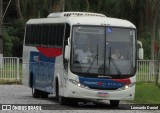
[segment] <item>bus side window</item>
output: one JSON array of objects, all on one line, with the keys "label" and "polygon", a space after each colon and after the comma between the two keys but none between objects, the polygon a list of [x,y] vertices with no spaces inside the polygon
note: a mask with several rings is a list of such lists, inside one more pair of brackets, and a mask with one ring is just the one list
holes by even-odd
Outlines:
[{"label": "bus side window", "polygon": [[37,26],[39,25],[35,25],[34,27],[33,36],[34,44],[32,45],[36,45],[37,40],[38,36],[38,27]]},{"label": "bus side window", "polygon": [[40,46],[41,42],[41,25],[37,25],[37,36],[36,45],[39,46]]},{"label": "bus side window", "polygon": [[54,46],[55,44],[55,25],[53,24],[51,24],[49,28],[50,29],[49,36],[48,41],[49,39],[49,44],[47,45],[54,47],[56,46]]},{"label": "bus side window", "polygon": [[47,24],[46,27],[45,35],[44,35],[45,37],[45,41],[44,45],[47,46],[48,44],[49,32],[49,24]]},{"label": "bus side window", "polygon": [[36,25],[32,25],[31,28],[31,35],[29,43],[29,45],[33,45],[34,43],[34,33],[35,27],[34,26]]},{"label": "bus side window", "polygon": [[29,42],[31,33],[31,29],[30,25],[26,25],[26,29],[25,40],[25,45],[29,45]]},{"label": "bus side window", "polygon": [[39,45],[42,46],[43,44],[43,36],[44,30],[43,32],[44,28],[44,25],[42,24],[41,23],[40,27],[39,40]]},{"label": "bus side window", "polygon": [[57,37],[56,44],[58,47],[62,47],[63,43],[64,35],[64,24],[58,24],[57,29],[58,30],[57,33],[58,34]]},{"label": "bus side window", "polygon": [[47,44],[48,38],[48,30],[49,32],[48,26],[50,25],[45,24],[43,25],[42,36],[42,44],[41,42],[42,46],[47,46],[48,42]]}]

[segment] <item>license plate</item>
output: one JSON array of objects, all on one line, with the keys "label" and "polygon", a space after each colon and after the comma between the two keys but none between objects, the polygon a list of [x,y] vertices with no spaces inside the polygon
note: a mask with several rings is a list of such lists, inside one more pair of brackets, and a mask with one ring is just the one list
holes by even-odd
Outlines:
[{"label": "license plate", "polygon": [[104,92],[98,92],[97,95],[99,97],[107,97],[108,95],[108,93]]}]

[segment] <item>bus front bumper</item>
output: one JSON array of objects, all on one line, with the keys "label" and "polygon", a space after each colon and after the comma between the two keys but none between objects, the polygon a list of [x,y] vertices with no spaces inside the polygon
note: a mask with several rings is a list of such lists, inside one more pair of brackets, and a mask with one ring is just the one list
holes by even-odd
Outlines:
[{"label": "bus front bumper", "polygon": [[114,100],[134,100],[135,90],[135,85],[133,85],[133,86],[123,90],[97,90],[93,89],[85,88],[80,87],[70,82],[69,82],[67,87],[64,94],[65,97],[77,98],[92,99],[99,99]]}]

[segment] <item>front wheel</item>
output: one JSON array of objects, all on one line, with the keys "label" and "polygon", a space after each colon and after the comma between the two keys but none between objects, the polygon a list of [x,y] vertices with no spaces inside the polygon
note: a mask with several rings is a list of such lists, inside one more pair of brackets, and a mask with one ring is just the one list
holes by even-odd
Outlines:
[{"label": "front wheel", "polygon": [[118,107],[119,106],[119,102],[121,101],[117,100],[110,100],[110,106],[113,107]]},{"label": "front wheel", "polygon": [[61,105],[65,105],[66,103],[67,98],[63,97],[59,95],[59,84],[57,79],[56,82],[56,98],[59,102]]},{"label": "front wheel", "polygon": [[62,105],[66,105],[67,103],[67,98],[60,96],[59,97],[59,103]]}]

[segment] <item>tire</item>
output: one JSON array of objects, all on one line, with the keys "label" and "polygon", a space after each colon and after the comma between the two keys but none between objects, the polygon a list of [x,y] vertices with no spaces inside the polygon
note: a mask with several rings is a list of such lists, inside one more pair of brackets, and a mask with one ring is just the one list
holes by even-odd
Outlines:
[{"label": "tire", "polygon": [[67,104],[66,101],[67,103],[67,98],[63,97],[59,95],[59,86],[58,79],[56,79],[56,98],[61,105],[63,105]]},{"label": "tire", "polygon": [[41,98],[48,98],[48,94],[49,95],[47,92],[41,91]]},{"label": "tire", "polygon": [[33,86],[33,73],[31,71],[29,81],[29,87],[32,88]]},{"label": "tire", "polygon": [[32,94],[33,98],[40,98],[41,96],[41,91],[36,89],[32,87]]},{"label": "tire", "polygon": [[56,80],[56,85],[55,89],[56,93],[55,91],[56,95],[56,100],[59,100],[59,86],[57,78]]},{"label": "tire", "polygon": [[110,106],[113,107],[118,107],[119,106],[119,102],[121,101],[117,100],[110,100]]},{"label": "tire", "polygon": [[67,98],[60,96],[59,97],[59,103],[62,105],[66,105],[67,103]]}]

